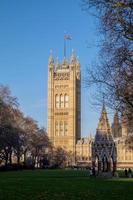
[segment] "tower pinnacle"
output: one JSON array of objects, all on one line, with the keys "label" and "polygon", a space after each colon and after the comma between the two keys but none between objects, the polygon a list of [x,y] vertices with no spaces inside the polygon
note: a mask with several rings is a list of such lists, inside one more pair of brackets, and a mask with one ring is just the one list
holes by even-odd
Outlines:
[{"label": "tower pinnacle", "polygon": [[66,57],[64,57],[62,63],[62,69],[66,69],[68,67],[68,63],[67,62]]},{"label": "tower pinnacle", "polygon": [[103,105],[103,106],[101,114],[98,125],[97,130],[97,132],[103,135],[103,134],[107,134],[111,132],[110,130],[110,126],[108,120],[107,114],[104,102]]},{"label": "tower pinnacle", "polygon": [[70,64],[76,64],[76,59],[75,54],[73,48],[72,50],[70,60]]},{"label": "tower pinnacle", "polygon": [[59,61],[57,56],[56,61],[56,65],[55,66],[56,70],[60,68],[60,66]]},{"label": "tower pinnacle", "polygon": [[54,60],[52,54],[52,50],[50,50],[50,54],[48,62],[48,64],[50,68],[53,68],[54,64]]}]

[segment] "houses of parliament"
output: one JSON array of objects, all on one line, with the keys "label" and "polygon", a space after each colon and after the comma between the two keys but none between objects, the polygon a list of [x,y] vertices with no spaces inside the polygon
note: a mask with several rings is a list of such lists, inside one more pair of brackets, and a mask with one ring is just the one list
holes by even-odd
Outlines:
[{"label": "houses of parliament", "polygon": [[[92,150],[96,139],[99,138],[99,133],[107,137],[105,138],[112,138],[113,141],[116,148],[116,156],[117,168],[133,168],[133,150],[129,148],[126,144],[126,139],[128,135],[128,127],[124,115],[120,120],[117,113],[115,113],[112,125],[110,126],[106,110],[105,105],[103,106],[97,128],[95,137],[90,136],[82,138],[81,133],[81,76],[80,61],[76,57],[73,49],[69,61],[65,57],[60,64],[57,59],[55,63],[52,55],[50,55],[48,62],[48,136],[50,140],[55,147],[60,147],[73,154],[75,164],[81,163],[91,165],[93,159],[93,154]],[[111,145],[113,144],[109,142],[106,146],[106,154],[109,158],[109,150],[108,144]],[[95,153],[98,154],[99,142]],[[100,148],[104,148],[104,144]]]}]

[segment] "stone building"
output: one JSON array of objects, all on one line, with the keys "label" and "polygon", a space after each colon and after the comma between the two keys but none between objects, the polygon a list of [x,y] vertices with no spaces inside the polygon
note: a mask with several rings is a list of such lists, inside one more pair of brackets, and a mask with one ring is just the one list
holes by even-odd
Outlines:
[{"label": "stone building", "polygon": [[117,167],[120,168],[133,168],[133,149],[131,148],[129,148],[129,143],[127,143],[127,139],[129,135],[130,137],[130,130],[128,125],[128,121],[126,115],[124,114],[122,115],[120,121],[117,113],[117,117],[114,117],[114,120],[112,126],[112,132],[116,146],[117,150]]},{"label": "stone building", "polygon": [[80,63],[78,59],[77,60],[74,54],[74,50],[72,52],[69,63],[65,57],[60,65],[58,61],[58,59],[55,64],[52,56],[51,54],[49,58],[48,69],[48,135],[55,147],[59,146],[71,152],[74,156],[75,157],[76,150],[76,145],[77,141],[81,138],[81,121],[80,117],[81,107],[81,92],[80,67]]},{"label": "stone building", "polygon": [[92,150],[92,143],[93,139],[91,135],[90,136],[85,138],[81,138],[81,139],[77,141],[76,148],[76,162],[78,166],[78,164],[81,165],[87,165],[91,166],[91,162]]},{"label": "stone building", "polygon": [[[109,122],[107,118],[107,113],[103,107],[95,138],[89,136],[88,138],[82,138],[81,135],[81,81],[80,62],[76,57],[73,50],[71,56],[69,62],[65,57],[60,65],[57,59],[55,63],[53,57],[54,56],[50,55],[48,63],[48,134],[49,138],[55,147],[62,147],[73,155],[73,164],[83,164],[90,165],[95,161],[94,157],[99,157],[100,164],[99,167],[103,169],[105,167],[109,169],[113,165],[115,168],[116,163],[119,168],[133,167],[133,149],[129,149],[126,143],[126,139],[129,133],[126,118],[123,114],[120,121],[119,119],[117,111],[114,116],[112,127],[110,128]],[[100,152],[101,145],[105,146],[104,151]],[[101,154],[96,154],[96,149]],[[99,145],[99,140],[103,141]],[[97,146],[94,149],[94,143]],[[103,160],[107,162],[103,163]]]}]

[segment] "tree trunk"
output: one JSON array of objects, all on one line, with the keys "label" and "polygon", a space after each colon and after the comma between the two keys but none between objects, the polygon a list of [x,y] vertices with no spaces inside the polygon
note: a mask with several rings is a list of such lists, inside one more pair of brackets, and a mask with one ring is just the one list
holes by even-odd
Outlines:
[{"label": "tree trunk", "polygon": [[9,153],[5,152],[5,166],[7,166],[8,162],[8,154]]},{"label": "tree trunk", "polygon": [[20,162],[20,153],[18,151],[17,156],[17,163],[19,166]]},{"label": "tree trunk", "polygon": [[24,164],[26,164],[26,156],[27,150],[25,150],[24,153]]},{"label": "tree trunk", "polygon": [[12,164],[12,150],[9,154],[9,162],[11,166]]}]

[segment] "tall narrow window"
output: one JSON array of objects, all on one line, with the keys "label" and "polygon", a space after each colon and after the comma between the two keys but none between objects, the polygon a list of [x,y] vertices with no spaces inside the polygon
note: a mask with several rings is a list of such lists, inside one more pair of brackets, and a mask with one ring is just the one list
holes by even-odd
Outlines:
[{"label": "tall narrow window", "polygon": [[64,98],[62,94],[60,96],[60,107],[63,108],[64,106]]},{"label": "tall narrow window", "polygon": [[60,135],[63,136],[63,122],[61,120],[60,125]]},{"label": "tall narrow window", "polygon": [[66,122],[64,122],[64,135],[66,136],[68,133],[68,123]]},{"label": "tall narrow window", "polygon": [[67,108],[68,108],[68,96],[69,95],[65,94],[64,99],[64,107]]},{"label": "tall narrow window", "polygon": [[58,136],[59,128],[58,122],[55,122],[55,136]]},{"label": "tall narrow window", "polygon": [[59,108],[59,97],[56,93],[55,98],[55,107],[58,108]]}]

